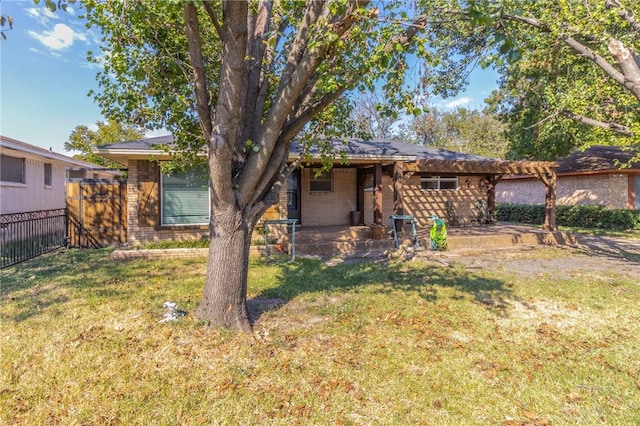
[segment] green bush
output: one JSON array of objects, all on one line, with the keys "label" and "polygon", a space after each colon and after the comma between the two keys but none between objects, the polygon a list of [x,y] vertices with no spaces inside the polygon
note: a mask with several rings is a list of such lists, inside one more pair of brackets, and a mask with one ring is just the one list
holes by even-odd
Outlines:
[{"label": "green bush", "polygon": [[[557,225],[564,226],[597,229],[617,230],[640,229],[640,211],[634,210],[608,209],[602,206],[562,206],[557,206]],[[499,221],[540,225],[544,224],[545,210],[544,205],[498,204],[497,209],[497,217]]]},{"label": "green bush", "polygon": [[544,206],[538,205],[510,204],[498,204],[496,213],[498,221],[517,223],[521,223],[537,225],[541,225],[544,223],[545,213]]}]

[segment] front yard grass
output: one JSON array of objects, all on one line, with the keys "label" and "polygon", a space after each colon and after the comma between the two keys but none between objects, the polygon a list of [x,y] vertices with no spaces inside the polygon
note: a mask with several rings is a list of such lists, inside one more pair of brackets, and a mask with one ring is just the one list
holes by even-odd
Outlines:
[{"label": "front yard grass", "polygon": [[[325,264],[317,260],[301,259],[292,264],[265,265],[256,257],[250,264],[250,298],[279,298],[287,302],[280,308],[261,313],[251,336],[204,328],[193,316],[201,295],[206,260],[113,261],[108,250],[71,250],[48,255],[2,271],[0,394],[0,424],[392,424],[481,425],[638,424],[640,416],[640,288],[637,278],[617,273],[524,276],[497,270],[467,271],[460,265],[443,265],[428,261]],[[174,322],[161,322],[164,301],[174,301],[189,314]],[[555,257],[569,252],[556,250]]]}]

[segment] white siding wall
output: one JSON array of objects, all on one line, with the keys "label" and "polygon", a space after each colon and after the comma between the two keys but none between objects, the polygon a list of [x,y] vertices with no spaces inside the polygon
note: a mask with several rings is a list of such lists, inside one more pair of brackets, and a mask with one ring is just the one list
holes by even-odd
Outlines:
[{"label": "white siding wall", "polygon": [[[16,213],[51,209],[64,208],[66,204],[66,192],[65,187],[66,169],[64,164],[48,159],[43,160],[23,153],[21,157],[26,158],[26,184],[7,182],[0,182],[0,214]],[[52,186],[44,186],[44,163],[52,163]],[[2,153],[20,159],[20,154],[16,153]]]}]

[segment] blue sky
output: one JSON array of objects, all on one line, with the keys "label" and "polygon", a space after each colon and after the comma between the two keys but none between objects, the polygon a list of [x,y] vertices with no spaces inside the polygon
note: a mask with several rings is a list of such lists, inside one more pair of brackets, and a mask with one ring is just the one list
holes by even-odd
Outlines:
[{"label": "blue sky", "polygon": [[[96,81],[97,66],[86,61],[86,51],[99,52],[100,35],[95,29],[89,30],[78,17],[80,13],[76,7],[69,7],[68,13],[61,11],[50,13],[43,4],[35,5],[32,0],[1,0],[0,5],[1,14],[14,18],[13,30],[4,32],[8,39],[0,42],[0,134],[34,145],[68,155],[74,154],[64,151],[64,144],[75,127],[79,125],[95,126],[96,121],[104,120],[99,108],[87,94],[91,90],[99,90]],[[497,75],[493,72],[477,70],[472,76],[471,83],[467,90],[454,99],[433,99],[434,106],[445,109],[457,106],[480,108],[484,100],[496,86]]]}]

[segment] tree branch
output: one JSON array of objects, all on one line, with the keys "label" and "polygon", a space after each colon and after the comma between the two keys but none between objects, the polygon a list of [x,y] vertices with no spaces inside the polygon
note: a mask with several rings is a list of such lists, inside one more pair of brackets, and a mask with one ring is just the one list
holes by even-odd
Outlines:
[{"label": "tree branch", "polygon": [[601,121],[577,114],[567,110],[561,110],[559,114],[583,124],[604,129],[612,131],[621,135],[628,136],[633,136],[634,134],[628,127],[617,123],[613,123],[605,122]]},{"label": "tree branch", "polygon": [[202,2],[202,3],[213,25],[219,38],[222,40],[222,28],[211,5],[208,0],[206,0]]},{"label": "tree branch", "polygon": [[248,89],[245,96],[243,108],[247,111],[246,117],[250,117],[252,120],[244,123],[244,136],[236,143],[240,144],[235,148],[240,152],[242,152],[244,142],[249,139],[253,140],[255,136],[255,130],[261,119],[262,115],[262,110],[259,100],[261,93],[260,81],[263,74],[264,60],[266,45],[264,41],[264,36],[269,30],[273,5],[272,0],[262,0],[259,5],[256,13],[250,13],[248,19],[249,35],[249,39],[247,43],[247,52],[246,71],[247,81],[245,85]]},{"label": "tree branch", "polygon": [[[280,133],[300,94],[306,86],[309,80],[326,57],[331,45],[328,43],[309,50],[308,45],[319,29],[314,27],[324,17],[328,17],[329,13],[328,4],[321,1],[308,3],[307,11],[299,26],[297,34],[292,46],[275,95],[273,104],[262,126],[264,130],[258,143],[260,151],[247,159],[248,173],[243,173],[238,184],[242,193],[254,193],[259,181],[263,179],[269,181],[268,177],[261,174],[274,172],[266,169],[273,151],[278,143]],[[338,38],[350,29],[355,21],[353,14],[364,2],[349,2],[344,14],[328,20],[326,24]],[[287,149],[290,141],[286,141]]]},{"label": "tree branch", "polygon": [[212,133],[212,118],[209,95],[207,89],[207,80],[201,44],[197,10],[194,4],[190,2],[185,2],[183,6],[184,12],[189,53],[194,74],[194,86],[196,98],[196,110],[198,114],[200,123],[206,140],[210,140]]},{"label": "tree branch", "polygon": [[[632,76],[618,70],[602,56],[573,37],[561,33],[557,35],[559,39],[580,55],[585,57],[593,62],[600,68],[610,77],[627,89],[640,101],[640,80],[637,80]],[[535,18],[510,15],[503,15],[504,19],[520,22],[537,28],[546,33],[551,33],[550,28],[544,23]],[[637,70],[637,62],[635,66]]]},{"label": "tree branch", "polygon": [[614,8],[618,10],[618,15],[624,20],[628,22],[636,32],[640,32],[640,22],[636,20],[632,13],[624,8],[622,4],[617,0],[607,0],[605,3],[606,6],[610,8]]},{"label": "tree branch", "polygon": [[608,47],[609,51],[618,63],[625,77],[625,85],[640,101],[640,69],[637,58],[633,53],[618,40],[612,37],[610,38]]},{"label": "tree branch", "polygon": [[[309,105],[297,113],[283,126],[281,134],[279,135],[277,144],[274,148],[271,156],[265,169],[265,175],[262,180],[263,184],[259,184],[255,192],[252,202],[259,200],[261,195],[268,187],[263,183],[272,181],[266,178],[266,174],[273,174],[272,170],[277,170],[283,158],[288,157],[290,142],[304,127],[310,120],[325,108],[344,94],[352,84],[355,78],[352,75],[348,83],[338,88],[332,92],[324,94],[321,98],[312,103],[304,102],[299,98],[299,105]],[[397,43],[408,44],[420,31],[425,29],[426,16],[421,16],[401,34],[397,37],[389,41],[388,45],[392,46]],[[309,82],[310,84],[302,91],[300,96],[309,99],[316,91],[315,85],[316,79],[311,78]],[[359,75],[369,70],[360,70]]]}]

